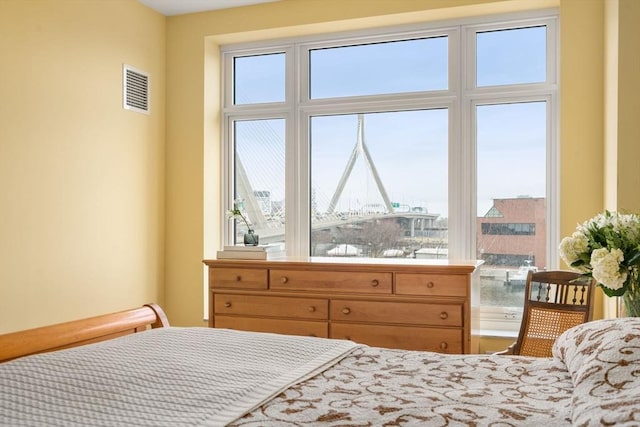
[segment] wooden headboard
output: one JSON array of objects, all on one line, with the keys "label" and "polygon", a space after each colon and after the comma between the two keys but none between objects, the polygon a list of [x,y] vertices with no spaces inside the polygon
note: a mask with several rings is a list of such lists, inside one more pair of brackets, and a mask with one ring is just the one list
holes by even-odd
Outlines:
[{"label": "wooden headboard", "polygon": [[142,307],[115,313],[108,314],[42,327],[0,335],[0,363],[23,356],[87,344],[102,341],[120,336],[142,331],[152,328],[165,327],[169,326],[169,322],[162,308],[155,304],[147,304]]}]

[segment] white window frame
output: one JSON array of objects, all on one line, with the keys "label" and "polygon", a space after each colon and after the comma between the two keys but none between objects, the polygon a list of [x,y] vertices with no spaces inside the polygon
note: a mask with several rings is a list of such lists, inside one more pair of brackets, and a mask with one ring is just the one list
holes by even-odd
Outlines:
[{"label": "white window frame", "polygon": [[[471,152],[471,159],[475,159],[477,143],[475,134],[476,122],[475,113],[479,105],[484,105],[526,102],[547,102],[546,168],[547,234],[546,238],[547,254],[546,265],[550,268],[557,268],[558,264],[557,244],[559,237],[559,187],[558,104],[558,62],[557,17],[554,15],[540,20],[536,19],[497,23],[484,23],[467,26],[462,29],[467,42],[464,47],[468,47],[466,60],[469,70],[464,77],[464,92],[462,102],[464,111],[468,114],[467,122],[463,119],[462,129],[466,132]],[[475,45],[474,40],[478,32],[514,28],[514,22],[524,27],[542,24],[547,26],[547,80],[543,83],[508,85],[484,87],[475,87]],[[507,336],[516,336],[520,327],[522,308],[480,306],[480,330],[482,335]],[[464,252],[475,254],[477,220],[472,217],[471,234],[472,246]],[[476,188],[471,191],[472,197],[471,206],[476,207]],[[475,162],[469,166],[471,175],[476,176]],[[468,177],[475,183],[474,177]],[[461,209],[468,208],[462,205]]]},{"label": "white window frame", "polygon": [[[558,69],[557,9],[459,20],[300,38],[268,41],[221,46],[223,97],[222,119],[223,163],[222,167],[223,199],[220,204],[222,218],[233,202],[233,121],[240,119],[284,118],[286,122],[285,150],[286,208],[285,235],[287,256],[308,256],[310,244],[310,229],[309,118],[314,115],[441,108],[447,108],[449,113],[449,203],[448,222],[449,257],[453,259],[474,259],[476,255],[476,166],[475,113],[477,105],[533,101],[547,101],[547,244],[547,267],[557,267],[557,250],[559,213],[558,196],[559,181],[558,136]],[[308,96],[309,49],[422,37],[448,36],[449,56],[449,86],[447,90],[411,93],[311,100]],[[547,79],[544,83],[475,87],[475,38],[477,32],[534,26],[547,27]],[[286,56],[286,101],[279,103],[233,105],[233,56],[284,52]],[[226,245],[233,241],[232,221],[226,221],[223,227],[223,240]],[[516,330],[520,318],[511,323]],[[511,308],[506,317],[513,317]]]}]

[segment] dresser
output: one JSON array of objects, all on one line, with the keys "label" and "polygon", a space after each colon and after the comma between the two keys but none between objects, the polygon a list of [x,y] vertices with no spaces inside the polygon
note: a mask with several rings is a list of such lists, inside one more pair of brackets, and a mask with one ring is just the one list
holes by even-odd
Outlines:
[{"label": "dresser", "polygon": [[208,270],[209,292],[209,326],[242,330],[346,339],[372,346],[451,353],[477,353],[478,337],[473,333],[477,330],[479,302],[478,268],[480,261],[457,262],[442,260],[345,258],[285,258],[270,260],[205,260]]}]

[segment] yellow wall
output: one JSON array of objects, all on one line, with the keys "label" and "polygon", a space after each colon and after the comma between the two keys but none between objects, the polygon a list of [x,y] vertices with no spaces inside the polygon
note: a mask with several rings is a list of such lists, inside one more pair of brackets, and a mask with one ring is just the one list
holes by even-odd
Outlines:
[{"label": "yellow wall", "polygon": [[[637,47],[640,42],[640,28],[637,24],[640,13],[640,2],[633,0],[606,0],[605,5],[605,66],[604,87],[605,101],[604,142],[604,186],[605,208],[624,212],[640,212],[640,198],[638,194],[640,186],[640,170],[637,165],[640,154],[640,96],[640,82],[637,77],[640,73],[640,52]],[[604,315],[611,316],[616,314],[617,307],[615,299],[604,299]]]},{"label": "yellow wall", "polygon": [[617,110],[617,138],[606,143],[617,144],[617,155],[618,183],[610,183],[618,189],[615,209],[622,211],[640,212],[640,105],[640,43],[640,28],[638,19],[640,15],[640,2],[633,0],[612,0],[619,3],[618,18],[619,22],[618,31],[619,48],[617,82],[617,87],[607,87],[607,91],[618,92]]},{"label": "yellow wall", "polygon": [[[87,1],[83,0],[0,0],[0,247],[0,333],[129,308],[151,301],[163,302],[164,278],[164,257],[165,55],[166,18],[132,0]],[[151,115],[122,110],[122,70],[123,62],[151,73]]]},{"label": "yellow wall", "polygon": [[[575,230],[576,224],[583,222],[599,212],[604,208],[604,72],[604,0],[561,0],[560,15],[560,140],[560,237],[569,235]],[[603,314],[603,293],[598,289],[596,295],[595,318],[601,318]]]},{"label": "yellow wall", "polygon": [[[220,165],[218,46],[224,43],[550,7],[560,7],[560,73],[561,236],[571,233],[576,225],[605,208],[605,193],[618,206],[638,210],[637,135],[638,120],[637,41],[638,3],[633,0],[368,0],[364,8],[362,0],[289,0],[239,8],[165,18],[133,0],[1,0],[0,5],[0,175],[0,332],[129,307],[148,301],[162,302],[175,325],[202,325],[204,269],[201,260],[212,255],[220,241],[219,175]],[[127,63],[152,73],[152,114],[148,116],[121,110],[121,63]],[[618,112],[607,118],[607,146],[620,160],[611,176],[605,173],[605,96],[609,103],[613,92]],[[605,6],[614,1],[621,11],[613,26],[605,18]],[[615,84],[610,84],[609,58],[620,58]],[[614,26],[622,39],[613,56],[609,31]],[[612,122],[621,140],[609,137]]]}]

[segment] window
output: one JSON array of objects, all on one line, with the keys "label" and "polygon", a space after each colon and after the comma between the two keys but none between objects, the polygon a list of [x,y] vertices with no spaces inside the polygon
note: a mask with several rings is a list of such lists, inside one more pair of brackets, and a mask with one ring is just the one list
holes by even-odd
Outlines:
[{"label": "window", "polygon": [[[340,248],[355,248],[355,254],[372,257],[407,256],[411,251],[421,249],[427,243],[438,242],[439,246],[446,246],[446,235],[436,230],[434,222],[440,216],[430,211],[441,212],[446,211],[448,194],[447,171],[448,109],[422,109],[420,110],[368,113],[311,117],[311,170],[312,208],[310,254],[318,256],[341,256]],[[426,189],[422,177],[426,170],[434,176]],[[410,194],[417,196],[413,199],[408,198]]]},{"label": "window", "polygon": [[483,235],[535,235],[535,223],[481,223],[481,231]]},{"label": "window", "polygon": [[[448,37],[442,36],[349,45],[327,48],[314,48],[309,51],[309,98],[315,99],[388,94],[405,94],[415,92],[446,90],[448,86]],[[363,70],[375,70],[375,72],[363,73]]]},{"label": "window", "polygon": [[[288,255],[384,257],[475,258],[486,261],[481,270],[481,305],[507,309],[511,320],[523,297],[516,283],[522,268],[548,268],[555,255],[557,205],[555,201],[556,153],[556,17],[540,13],[496,18],[492,22],[433,24],[318,37],[227,46],[223,47],[225,167],[224,171],[225,211],[237,198],[263,244],[285,244]],[[225,243],[241,242],[244,231],[242,223],[226,223]]]},{"label": "window", "polygon": [[[267,103],[272,102],[285,102],[285,61],[286,57],[284,53],[272,53],[274,54],[238,56],[233,58],[233,83],[234,87],[233,94],[233,102],[235,105]],[[257,74],[256,70],[261,70]]]},{"label": "window", "polygon": [[[268,237],[267,230],[277,230],[284,222],[285,214],[283,202],[284,198],[285,169],[284,164],[285,140],[284,136],[285,120],[281,119],[259,119],[255,120],[234,120],[233,137],[235,142],[234,171],[234,177],[233,181],[236,198],[242,201],[240,206],[257,231],[263,232],[263,238]],[[236,242],[242,241],[247,228],[243,221],[237,221],[236,226]]]}]

